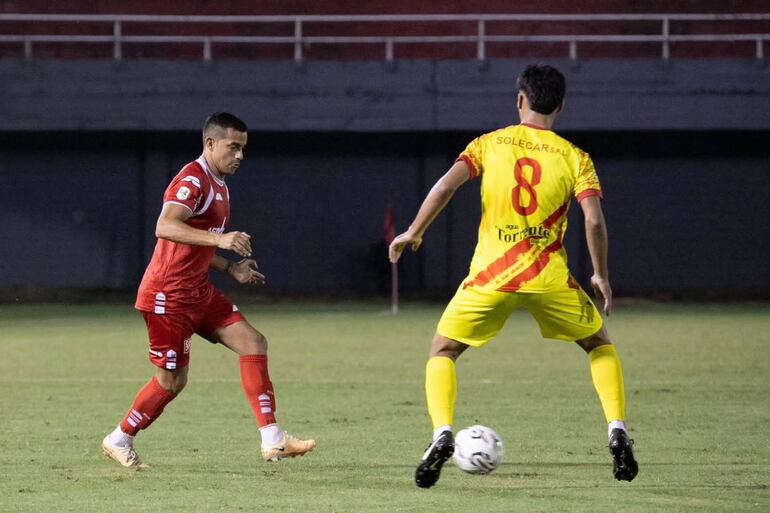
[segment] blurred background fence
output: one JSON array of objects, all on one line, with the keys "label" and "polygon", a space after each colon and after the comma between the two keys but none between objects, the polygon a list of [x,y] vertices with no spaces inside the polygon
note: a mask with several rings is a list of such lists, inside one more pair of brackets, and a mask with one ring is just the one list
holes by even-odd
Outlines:
[{"label": "blurred background fence", "polygon": [[[592,154],[602,181],[611,240],[610,263],[614,287],[622,296],[770,298],[770,228],[770,74],[766,65],[770,12],[693,12],[688,2],[674,2],[662,13],[617,12],[599,16],[576,12],[443,14],[438,2],[422,6],[434,14],[376,16],[377,1],[357,10],[357,16],[332,16],[316,7],[317,17],[254,7],[255,16],[168,17],[168,9],[134,1],[133,15],[86,14],[81,2],[64,2],[59,8],[15,9],[4,1],[0,22],[0,113],[0,169],[2,173],[0,297],[11,298],[90,289],[129,291],[135,289],[154,246],[153,231],[164,187],[181,166],[200,155],[200,125],[209,112],[229,109],[250,125],[247,161],[229,183],[232,197],[232,227],[252,233],[257,257],[271,284],[266,293],[312,296],[368,296],[387,293],[389,271],[382,234],[386,206],[393,205],[397,231],[406,227],[429,188],[475,135],[516,122],[514,78],[531,61],[547,61],[564,70],[568,81],[567,108],[556,130]],[[429,233],[422,251],[401,261],[404,292],[414,297],[446,297],[464,275],[475,243],[479,211],[477,182],[464,188]],[[591,273],[577,207],[573,205],[567,246],[576,275],[583,283]],[[108,1],[99,8],[119,10]],[[599,9],[607,2],[585,2]]]},{"label": "blurred background fence", "polygon": [[672,46],[676,57],[712,56],[749,56],[752,49],[756,59],[764,59],[766,41],[770,38],[770,13],[734,13],[534,14],[304,15],[221,16],[207,15],[0,14],[0,43],[6,56],[73,58],[162,58],[173,59],[198,57],[204,60],[228,58],[291,59],[298,63],[307,58],[381,59],[391,62],[398,58],[475,58],[481,62],[489,58],[516,58],[532,53],[541,56],[579,58],[579,44],[589,57],[610,56],[672,58]]}]

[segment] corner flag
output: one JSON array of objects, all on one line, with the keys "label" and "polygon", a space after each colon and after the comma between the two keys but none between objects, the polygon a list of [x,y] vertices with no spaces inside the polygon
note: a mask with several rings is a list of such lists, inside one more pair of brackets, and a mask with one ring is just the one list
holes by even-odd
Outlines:
[{"label": "corner flag", "polygon": [[[383,233],[385,242],[389,246],[395,237],[395,228],[393,220],[393,212],[392,207],[389,203],[386,208],[383,229]],[[398,270],[397,263],[391,263],[391,312],[394,314],[398,313]]]}]

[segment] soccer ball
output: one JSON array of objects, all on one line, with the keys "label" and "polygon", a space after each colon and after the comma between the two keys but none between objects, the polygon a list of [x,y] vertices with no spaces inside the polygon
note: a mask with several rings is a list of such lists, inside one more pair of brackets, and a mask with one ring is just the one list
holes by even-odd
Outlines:
[{"label": "soccer ball", "polygon": [[457,434],[455,438],[455,449],[453,457],[456,464],[462,471],[473,474],[488,474],[498,467],[504,457],[504,448],[502,440],[494,430],[488,427],[480,425],[474,425],[461,430]]}]

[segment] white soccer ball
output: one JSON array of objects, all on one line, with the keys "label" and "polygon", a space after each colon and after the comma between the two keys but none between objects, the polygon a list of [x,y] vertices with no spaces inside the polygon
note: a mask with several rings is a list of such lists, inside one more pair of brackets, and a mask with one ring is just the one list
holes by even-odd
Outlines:
[{"label": "white soccer ball", "polygon": [[473,474],[488,474],[498,467],[504,457],[504,448],[502,440],[494,430],[488,427],[480,425],[474,425],[461,430],[457,434],[455,438],[455,449],[453,457],[458,468],[465,472]]}]

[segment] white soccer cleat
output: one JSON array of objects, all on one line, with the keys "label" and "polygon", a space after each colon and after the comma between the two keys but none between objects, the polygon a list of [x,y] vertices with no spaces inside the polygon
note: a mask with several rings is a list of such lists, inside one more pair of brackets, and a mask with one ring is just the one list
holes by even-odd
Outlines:
[{"label": "white soccer cleat", "polygon": [[284,433],[283,439],[275,445],[269,446],[262,445],[261,449],[264,460],[271,462],[275,462],[285,458],[292,458],[298,456],[302,456],[307,453],[313,451],[316,446],[315,440],[303,440],[296,438],[291,435]]},{"label": "white soccer cleat", "polygon": [[102,448],[104,455],[119,463],[124,467],[132,467],[138,469],[146,468],[148,466],[143,463],[138,456],[132,445],[122,446],[114,446],[109,441],[109,435],[107,435],[102,442]]}]

